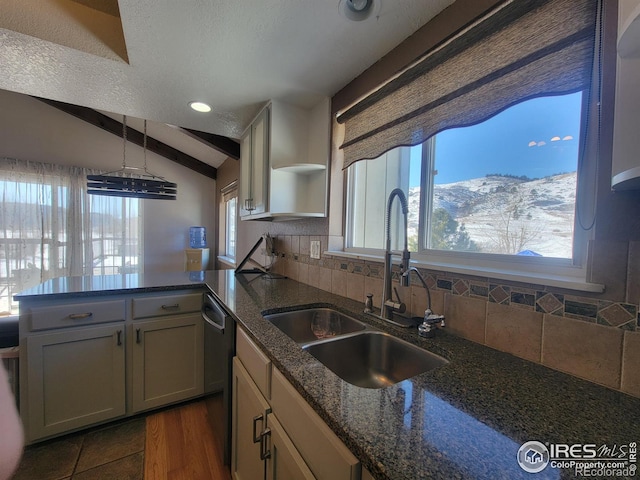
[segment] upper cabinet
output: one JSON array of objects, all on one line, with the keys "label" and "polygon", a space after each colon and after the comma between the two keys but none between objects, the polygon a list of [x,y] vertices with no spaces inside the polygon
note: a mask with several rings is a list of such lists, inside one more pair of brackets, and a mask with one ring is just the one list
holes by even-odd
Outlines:
[{"label": "upper cabinet", "polygon": [[278,101],[269,102],[243,134],[241,141],[240,188],[239,192],[240,216],[242,220],[281,220],[311,217],[325,217],[327,208],[328,172],[330,149],[330,100],[326,98],[309,110]]},{"label": "upper cabinet", "polygon": [[614,124],[614,139],[612,173],[612,187],[617,190],[634,189],[640,189],[640,137],[637,132],[638,111],[640,112],[640,56],[640,0],[626,0],[619,3],[618,36],[618,52],[616,78],[616,90]]},{"label": "upper cabinet", "polygon": [[245,132],[241,140],[241,166],[240,199],[240,216],[264,214],[267,210],[268,200],[267,194],[269,157],[269,133],[270,107],[262,110]]}]

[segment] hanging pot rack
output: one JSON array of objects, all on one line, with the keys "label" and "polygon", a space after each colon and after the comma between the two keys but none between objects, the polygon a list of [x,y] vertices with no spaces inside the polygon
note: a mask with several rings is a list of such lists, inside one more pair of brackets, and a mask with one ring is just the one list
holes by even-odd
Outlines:
[{"label": "hanging pot rack", "polygon": [[147,146],[147,121],[144,119],[144,140],[143,144],[144,162],[144,167],[134,167],[126,165],[126,156],[127,134],[126,115],[123,115],[123,161],[121,169],[103,174],[95,175],[87,175],[87,193],[94,195],[151,199],[175,200],[177,193],[177,184],[168,181],[163,177],[151,173],[147,168],[147,160],[146,156]]}]

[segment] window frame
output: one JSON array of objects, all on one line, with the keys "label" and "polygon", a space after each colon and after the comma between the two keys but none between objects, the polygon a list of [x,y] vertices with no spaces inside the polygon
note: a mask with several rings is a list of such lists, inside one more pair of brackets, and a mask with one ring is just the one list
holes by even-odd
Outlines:
[{"label": "window frame", "polygon": [[[535,283],[593,292],[601,292],[604,286],[587,282],[587,259],[588,243],[594,236],[593,224],[588,225],[588,229],[582,228],[582,216],[594,216],[597,192],[595,188],[597,173],[598,128],[591,121],[592,117],[598,119],[600,106],[593,98],[593,94],[588,89],[583,91],[579,150],[578,157],[574,225],[573,258],[532,257],[512,255],[437,250],[425,248],[429,225],[423,225],[424,214],[419,215],[419,252],[412,252],[412,263],[419,266],[440,271],[522,282]],[[351,193],[355,184],[353,170],[347,168],[344,194],[345,198],[344,227],[345,236],[343,254],[365,259],[381,260],[385,249],[352,247],[353,231],[353,204]],[[433,176],[428,173],[433,166],[435,148],[431,138],[423,143],[421,174],[420,213],[432,209]]]},{"label": "window frame", "polygon": [[232,199],[236,198],[236,205],[234,210],[236,227],[235,232],[235,236],[236,254],[237,252],[238,224],[239,220],[238,199],[238,182],[234,181],[220,189],[219,218],[219,233],[218,252],[217,257],[218,261],[228,266],[235,267],[236,263],[236,259],[235,255],[231,256],[228,251],[229,235],[228,212],[228,204]]},{"label": "window frame", "polygon": [[[10,226],[4,230],[12,234],[0,238],[3,252],[25,245],[34,245],[33,253],[25,252],[15,257],[9,254],[5,259],[7,267],[2,270],[3,287],[0,297],[7,304],[8,310],[0,315],[0,320],[17,316],[17,303],[13,299],[14,294],[32,286],[25,286],[21,279],[36,278],[35,284],[61,276],[78,275],[92,276],[119,275],[130,273],[144,273],[143,205],[140,199],[97,196],[89,196],[82,178],[98,172],[87,168],[33,161],[28,161],[3,157],[0,172],[0,181],[6,189],[20,190],[16,202],[6,201],[21,206],[13,208],[17,211],[3,214],[9,219],[16,215],[28,215],[31,206],[51,210],[48,215],[43,215],[40,230],[22,230],[21,225],[12,230]],[[106,203],[114,203],[121,216],[110,217],[117,219],[120,235],[104,236],[104,229],[110,229],[107,224],[94,218],[106,217],[113,210],[103,209]],[[121,240],[122,251],[113,248],[114,254],[97,254],[105,250],[95,248],[96,244],[102,246],[110,243],[114,248]],[[137,248],[133,255],[127,255],[126,240],[135,239]],[[134,203],[137,214],[133,223],[127,215],[128,205]],[[100,259],[109,257],[120,259],[112,265],[96,264]],[[71,249],[81,254],[83,261],[70,262]],[[132,270],[126,263],[126,258],[135,258],[136,262]],[[76,215],[69,212],[72,201],[77,208]],[[72,262],[79,270],[71,269]],[[23,235],[14,236],[15,231]]]}]

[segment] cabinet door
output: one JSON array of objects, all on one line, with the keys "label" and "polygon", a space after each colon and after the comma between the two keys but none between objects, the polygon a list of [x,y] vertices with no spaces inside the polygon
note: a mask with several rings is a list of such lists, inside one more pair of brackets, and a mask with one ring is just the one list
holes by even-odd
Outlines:
[{"label": "cabinet door", "polygon": [[268,192],[269,170],[269,141],[270,137],[269,122],[269,108],[265,108],[256,119],[252,125],[251,143],[252,161],[252,190],[253,204],[254,210],[250,213],[257,214],[266,212],[268,208]]},{"label": "cabinet door", "polygon": [[204,390],[204,361],[203,356],[204,348],[203,321],[199,313],[133,323],[132,334],[133,349],[132,358],[133,370],[132,389],[133,411],[135,412],[168,404],[201,395]]},{"label": "cabinet door", "polygon": [[277,417],[302,458],[317,478],[336,480],[361,480],[361,465],[359,461],[321,418],[278,370],[274,368],[272,372],[271,405],[273,412]]},{"label": "cabinet door", "polygon": [[243,217],[248,215],[252,212],[246,208],[251,207],[249,202],[253,199],[251,180],[252,180],[251,151],[251,134],[252,128],[250,126],[241,140],[240,155],[240,174],[239,197],[239,215]]},{"label": "cabinet door", "polygon": [[315,478],[276,418],[271,412],[267,418],[269,437],[268,441],[267,470],[267,480],[301,480],[299,479],[311,480]]},{"label": "cabinet door", "polygon": [[236,356],[233,360],[232,425],[232,454],[231,469],[234,480],[257,480],[265,478],[265,462],[261,459],[260,436],[265,429],[267,416],[270,410],[269,405],[255,385],[239,359]]},{"label": "cabinet door", "polygon": [[125,393],[125,369],[124,324],[68,330],[29,336],[26,341],[27,347],[28,388],[27,437],[31,441],[103,421],[124,415],[126,410]]}]

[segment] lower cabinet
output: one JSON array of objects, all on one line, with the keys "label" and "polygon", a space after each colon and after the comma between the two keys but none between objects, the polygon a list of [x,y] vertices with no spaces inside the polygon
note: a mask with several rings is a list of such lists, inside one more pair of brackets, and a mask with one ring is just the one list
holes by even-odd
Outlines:
[{"label": "lower cabinet", "polygon": [[124,322],[117,324],[33,335],[27,338],[28,377],[29,391],[27,407],[28,415],[27,437],[31,439],[46,437],[125,415],[126,411],[125,380],[125,339]]},{"label": "lower cabinet", "polygon": [[174,316],[163,319],[152,319],[135,323],[131,326],[132,360],[132,400],[134,413],[201,395],[204,391],[204,356],[203,323],[199,313],[179,316]]},{"label": "lower cabinet", "polygon": [[233,401],[232,470],[233,478],[239,480],[255,480],[259,479],[276,480],[303,480],[315,478],[276,418],[270,411],[269,405],[238,358],[235,357],[233,367]]},{"label": "lower cabinet", "polygon": [[204,393],[204,328],[201,316],[202,291],[197,288],[183,291],[175,290],[150,294],[120,295],[57,299],[39,298],[21,300],[20,305],[20,409],[27,444],[142,411],[200,396]]},{"label": "lower cabinet", "polygon": [[232,452],[231,471],[234,479],[243,480],[256,480],[265,478],[265,465],[261,447],[264,443],[264,432],[266,428],[267,415],[270,410],[269,405],[262,395],[239,359],[236,356],[233,360],[232,415]]},{"label": "lower cabinet", "polygon": [[266,476],[267,480],[312,480],[316,478],[306,464],[300,455],[273,413],[268,413],[267,420],[268,427],[265,433],[266,437],[267,445],[263,454],[266,458]]},{"label": "lower cabinet", "polygon": [[272,411],[295,446],[297,451],[316,478],[331,480],[361,480],[361,465],[359,461],[321,418],[276,368],[272,372],[271,395],[270,403]]},{"label": "lower cabinet", "polygon": [[[236,480],[252,479],[281,480],[295,479],[346,480],[362,480],[362,470],[358,460],[295,390],[293,386],[277,371],[265,357],[263,361],[256,361],[263,354],[242,329],[237,330],[237,355],[234,359],[233,406],[232,474]],[[270,386],[267,392],[260,388],[261,384]]]}]

